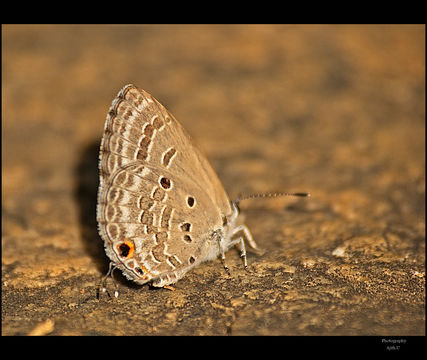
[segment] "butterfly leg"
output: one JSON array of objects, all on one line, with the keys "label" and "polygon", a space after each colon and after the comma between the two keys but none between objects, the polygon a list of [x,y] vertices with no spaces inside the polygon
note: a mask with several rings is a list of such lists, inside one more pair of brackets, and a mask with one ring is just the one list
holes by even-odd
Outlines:
[{"label": "butterfly leg", "polygon": [[244,225],[240,225],[235,228],[231,237],[233,238],[235,237],[239,237],[243,239],[243,241],[247,241],[251,247],[252,248],[256,250],[260,250],[259,249],[247,227]]},{"label": "butterfly leg", "polygon": [[224,268],[228,275],[230,275],[230,272],[228,267],[225,261],[225,254],[224,250],[220,245],[221,256],[221,260]]},{"label": "butterfly leg", "polygon": [[220,257],[224,268],[228,275],[230,275],[230,272],[228,267],[225,261],[225,252],[224,248],[221,243],[222,239],[222,235],[221,237],[222,232],[220,231],[215,231],[212,235],[212,239],[217,241],[219,252]]},{"label": "butterfly leg", "polygon": [[240,252],[240,255],[242,259],[245,270],[249,271],[247,263],[247,258],[245,242],[247,241],[251,247],[252,248],[257,252],[261,252],[261,251],[253,239],[252,235],[248,229],[245,225],[240,225],[234,229],[233,233],[231,237],[235,239],[237,238],[237,244],[236,245]]},{"label": "butterfly leg", "polygon": [[97,297],[99,300],[99,288],[101,289],[102,293],[106,293],[110,296],[107,291],[106,285],[106,281],[110,276],[112,280],[115,288],[115,290],[114,295],[117,299],[119,295],[118,287],[117,283],[116,283],[114,278],[113,273],[116,268],[116,266],[111,262],[110,261],[109,268],[109,269],[107,273],[101,280],[97,293]]},{"label": "butterfly leg", "polygon": [[242,236],[240,239],[240,243],[236,245],[238,247],[240,251],[240,255],[242,259],[245,271],[249,271],[247,263],[246,247],[245,246],[244,239]]}]

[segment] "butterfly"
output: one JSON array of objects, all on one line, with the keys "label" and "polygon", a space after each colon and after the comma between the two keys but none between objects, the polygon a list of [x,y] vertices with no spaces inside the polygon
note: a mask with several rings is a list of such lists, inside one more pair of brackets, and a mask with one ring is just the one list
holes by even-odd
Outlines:
[{"label": "butterfly", "polygon": [[111,261],[110,269],[118,268],[129,279],[139,284],[149,283],[157,287],[169,286],[180,279],[190,270],[203,262],[220,257],[227,272],[228,268],[225,262],[225,254],[231,247],[237,247],[240,251],[245,269],[247,269],[246,242],[254,249],[258,248],[240,213],[237,201],[231,201],[216,173],[206,158],[194,145],[190,137],[178,121],[153,96],[131,84],[123,87],[113,101],[107,116],[100,148],[99,165],[100,179],[97,208],[98,231],[103,240],[106,253]]}]

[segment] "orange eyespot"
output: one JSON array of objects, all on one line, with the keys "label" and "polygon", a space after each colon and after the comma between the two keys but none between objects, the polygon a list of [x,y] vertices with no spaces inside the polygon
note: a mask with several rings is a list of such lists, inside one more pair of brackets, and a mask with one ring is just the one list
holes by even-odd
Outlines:
[{"label": "orange eyespot", "polygon": [[139,264],[139,266],[135,268],[135,270],[142,279],[147,280],[148,280],[148,275],[147,277],[148,269],[146,267],[141,264]]},{"label": "orange eyespot", "polygon": [[117,250],[120,256],[126,259],[131,258],[133,257],[135,249],[135,246],[133,242],[125,239],[125,240],[117,245]]}]

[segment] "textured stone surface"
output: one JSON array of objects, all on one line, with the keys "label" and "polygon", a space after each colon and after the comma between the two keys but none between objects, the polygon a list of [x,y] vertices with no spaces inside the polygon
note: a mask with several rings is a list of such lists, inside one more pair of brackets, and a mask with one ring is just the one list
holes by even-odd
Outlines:
[{"label": "textured stone surface", "polygon": [[[280,26],[276,25],[106,26],[25,26],[5,25],[3,29],[2,218],[2,334],[7,335],[45,334],[62,335],[152,335],[425,335],[425,26]],[[116,274],[121,294],[119,298],[96,297],[97,286],[108,265],[96,228],[95,211],[98,181],[97,160],[99,143],[108,107],[120,88],[131,81],[159,99],[181,122],[213,164],[232,199],[240,192],[311,191],[311,199],[249,200],[241,203],[249,226],[264,255],[248,254],[250,273],[244,272],[237,251],[229,251],[227,259],[232,275],[226,275],[219,260],[199,266],[175,285],[176,291],[135,286]]]}]

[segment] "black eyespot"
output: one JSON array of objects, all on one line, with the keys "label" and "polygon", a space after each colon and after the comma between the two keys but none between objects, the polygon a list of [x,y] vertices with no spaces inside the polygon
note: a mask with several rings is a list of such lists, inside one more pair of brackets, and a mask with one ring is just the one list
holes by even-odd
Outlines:
[{"label": "black eyespot", "polygon": [[187,199],[187,203],[189,207],[193,207],[195,203],[195,201],[194,197],[190,196],[188,196]]},{"label": "black eyespot", "polygon": [[119,246],[120,254],[121,256],[126,258],[129,254],[130,253],[130,249],[129,245],[128,245],[124,243]]},{"label": "black eyespot", "polygon": [[143,270],[142,269],[138,267],[137,269],[136,267],[136,271],[140,274],[142,274],[140,275],[144,274]]},{"label": "black eyespot", "polygon": [[189,232],[191,228],[191,224],[189,223],[184,223],[183,225],[182,223],[180,227],[182,231],[184,231]]},{"label": "black eyespot", "polygon": [[165,189],[169,189],[171,187],[171,183],[170,179],[163,177],[160,180],[160,185]]}]

